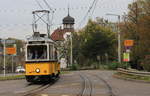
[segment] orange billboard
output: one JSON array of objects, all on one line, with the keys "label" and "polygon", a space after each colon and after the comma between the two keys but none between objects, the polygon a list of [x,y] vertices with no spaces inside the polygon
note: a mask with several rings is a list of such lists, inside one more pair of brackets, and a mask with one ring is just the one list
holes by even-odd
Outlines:
[{"label": "orange billboard", "polygon": [[133,46],[134,42],[133,40],[125,40],[124,42],[124,46]]},{"label": "orange billboard", "polygon": [[16,48],[14,47],[8,47],[10,48],[6,48],[6,54],[11,55],[15,55],[16,53]]}]

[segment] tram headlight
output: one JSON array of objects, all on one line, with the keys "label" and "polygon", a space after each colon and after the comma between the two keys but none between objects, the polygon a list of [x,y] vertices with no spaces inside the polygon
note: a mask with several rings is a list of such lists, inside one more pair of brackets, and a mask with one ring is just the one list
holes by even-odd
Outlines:
[{"label": "tram headlight", "polygon": [[40,69],[38,68],[35,70],[38,74],[40,71]]}]

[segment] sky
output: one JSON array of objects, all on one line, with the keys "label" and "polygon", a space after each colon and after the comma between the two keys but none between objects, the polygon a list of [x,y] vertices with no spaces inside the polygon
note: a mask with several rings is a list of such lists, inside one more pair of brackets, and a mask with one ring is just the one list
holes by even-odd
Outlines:
[{"label": "sky", "polygon": [[[68,13],[68,6],[70,11],[69,11],[71,16],[75,18],[75,29],[79,29],[83,27],[87,22],[89,18],[93,19],[93,20],[97,17],[108,19],[110,21],[116,22],[117,21],[117,17],[113,16],[107,16],[106,14],[108,13],[122,15],[123,15],[125,11],[127,14],[128,10],[128,4],[132,3],[134,1],[132,0],[97,0],[96,6],[95,9],[91,15],[92,11],[91,9],[90,14],[86,15],[87,12],[91,5],[94,0],[46,0],[51,8],[54,10],[55,10],[54,15],[53,22],[53,26],[51,26],[51,32],[62,25],[62,20]],[[32,11],[43,9],[49,9],[42,0],[0,0],[0,38],[6,38],[11,37],[25,40],[28,36],[33,34],[32,27],[31,25],[33,20]],[[42,7],[42,8],[39,6],[37,2],[39,2]],[[84,19],[82,18],[87,17]],[[51,19],[51,14],[50,17]]]}]

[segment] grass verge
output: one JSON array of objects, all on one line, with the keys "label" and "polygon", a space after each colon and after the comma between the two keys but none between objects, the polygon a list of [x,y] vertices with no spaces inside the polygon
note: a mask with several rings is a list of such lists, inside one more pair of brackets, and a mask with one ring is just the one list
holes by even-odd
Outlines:
[{"label": "grass verge", "polygon": [[0,77],[0,81],[9,80],[16,80],[21,79],[25,79],[25,76],[23,75],[16,75],[12,76]]},{"label": "grass verge", "polygon": [[61,71],[61,74],[69,74],[71,72],[69,71]]},{"label": "grass verge", "polygon": [[149,82],[150,84],[150,76],[141,76],[128,74],[125,74],[117,72],[117,73],[114,74],[114,77],[120,78],[128,80],[132,80],[133,82],[133,80],[138,81]]}]

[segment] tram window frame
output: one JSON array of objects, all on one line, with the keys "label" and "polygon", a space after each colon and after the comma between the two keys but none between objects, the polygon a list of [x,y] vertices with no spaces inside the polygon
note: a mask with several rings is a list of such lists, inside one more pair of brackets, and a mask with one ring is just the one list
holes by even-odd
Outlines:
[{"label": "tram window frame", "polygon": [[[49,60],[48,47],[48,45],[46,44],[27,44],[26,47],[26,61],[44,61]],[[46,52],[46,56],[45,57],[47,58],[41,58],[41,53],[39,58],[33,58],[35,59],[31,58],[30,60],[28,55],[30,54],[28,53],[29,51],[28,47],[31,46],[43,46],[41,45],[46,46],[46,51],[42,53],[44,54],[42,54],[43,56]],[[42,48],[42,50],[43,50],[43,49]],[[32,54],[33,54],[33,53],[32,52]],[[39,54],[38,53],[38,55],[39,55]]]},{"label": "tram window frame", "polygon": [[49,59],[52,60],[58,60],[57,55],[56,56],[57,51],[56,46],[55,48],[54,44],[50,44],[49,47]]},{"label": "tram window frame", "polygon": [[57,49],[58,48],[54,47],[54,59],[57,60],[58,60],[58,56]]},{"label": "tram window frame", "polygon": [[53,49],[54,51],[54,46],[55,45],[51,44],[49,46],[49,58],[50,60],[54,60]]}]

